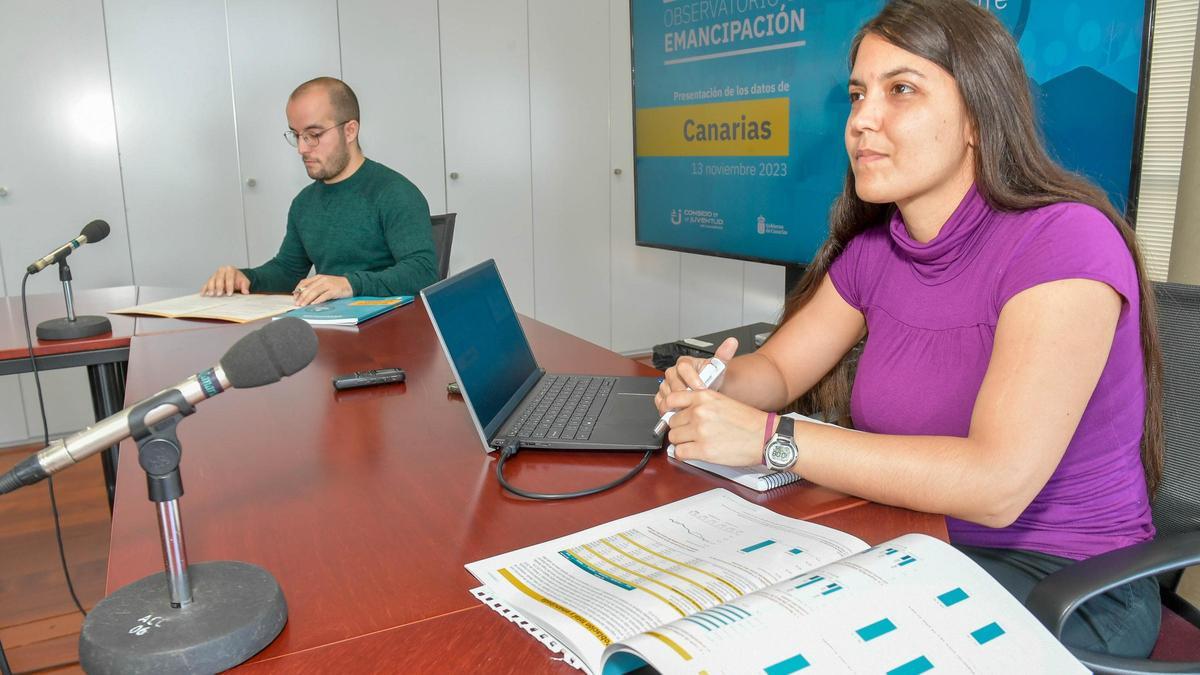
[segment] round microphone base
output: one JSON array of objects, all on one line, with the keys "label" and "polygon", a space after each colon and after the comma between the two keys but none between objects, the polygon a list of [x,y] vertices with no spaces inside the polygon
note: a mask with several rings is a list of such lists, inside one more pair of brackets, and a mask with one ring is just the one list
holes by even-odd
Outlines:
[{"label": "round microphone base", "polygon": [[77,316],[75,321],[71,321],[65,318],[59,318],[45,321],[38,324],[36,328],[36,335],[41,340],[61,340],[91,337],[112,332],[111,322],[105,317],[84,315],[86,316]]},{"label": "round microphone base", "polygon": [[171,608],[166,574],[162,573],[151,575],[119,589],[96,605],[87,615],[81,630],[79,649],[80,664],[90,674],[154,674],[172,672],[220,672],[244,662],[270,644],[283,628],[287,620],[287,607],[281,589],[271,574],[261,567],[238,561],[218,561],[194,564],[188,567],[194,602],[183,608]]}]

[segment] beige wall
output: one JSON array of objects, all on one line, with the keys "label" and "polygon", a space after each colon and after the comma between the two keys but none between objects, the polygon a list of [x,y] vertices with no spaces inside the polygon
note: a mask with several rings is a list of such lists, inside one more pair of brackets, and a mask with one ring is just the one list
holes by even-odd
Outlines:
[{"label": "beige wall", "polygon": [[[1200,67],[1192,69],[1188,109],[1188,116],[1180,172],[1179,190],[1176,208],[1168,277],[1168,281],[1193,284],[1200,284]],[[1200,56],[1200,38],[1196,42],[1193,64]]]},{"label": "beige wall", "polygon": [[[1200,285],[1200,68],[1193,67],[1188,105],[1188,118],[1181,164],[1179,190],[1172,241],[1168,281]],[[1179,594],[1195,605],[1200,605],[1200,566],[1186,570],[1178,590]],[[1197,38],[1193,63],[1200,57],[1200,39]]]},{"label": "beige wall", "polygon": [[1195,606],[1200,607],[1200,567],[1194,567],[1186,570],[1184,574],[1177,592]]}]

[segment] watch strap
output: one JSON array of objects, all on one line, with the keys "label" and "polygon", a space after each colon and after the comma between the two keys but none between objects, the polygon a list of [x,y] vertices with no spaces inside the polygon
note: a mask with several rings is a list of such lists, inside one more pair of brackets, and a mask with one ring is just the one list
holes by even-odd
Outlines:
[{"label": "watch strap", "polygon": [[788,437],[790,440],[794,438],[795,419],[785,415],[779,417],[779,424],[775,432],[775,434]]}]

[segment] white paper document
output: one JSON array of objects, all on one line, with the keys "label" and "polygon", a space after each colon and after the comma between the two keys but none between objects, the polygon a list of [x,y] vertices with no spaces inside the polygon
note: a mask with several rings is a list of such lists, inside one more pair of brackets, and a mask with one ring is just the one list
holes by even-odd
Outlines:
[{"label": "white paper document", "polygon": [[924,535],[904,535],[874,548],[846,533],[777,514],[720,488],[572,535],[466,565],[484,585],[474,595],[565,656],[569,662],[590,673],[623,674],[648,663],[663,673],[802,673],[845,672],[915,674],[934,669],[944,672],[1087,672],[1009,593],[980,568],[946,543]]},{"label": "white paper document", "polygon": [[147,303],[109,312],[119,314],[139,314],[171,318],[194,318],[219,320],[243,323],[270,317],[295,309],[294,296],[285,294],[246,294],[236,293],[230,296],[206,296],[195,294]]}]

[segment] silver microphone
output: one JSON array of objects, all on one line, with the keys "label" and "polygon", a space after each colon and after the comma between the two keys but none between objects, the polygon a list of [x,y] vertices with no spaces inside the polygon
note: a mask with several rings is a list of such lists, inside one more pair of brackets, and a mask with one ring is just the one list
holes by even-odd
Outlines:
[{"label": "silver microphone", "polygon": [[[276,320],[238,340],[222,357],[218,365],[191,376],[173,387],[154,396],[175,390],[191,405],[210,398],[229,388],[249,388],[273,383],[306,367],[315,357],[317,350],[317,337],[311,326],[299,319],[286,318]],[[50,443],[46,448],[27,458],[0,476],[0,495],[41,480],[117,443],[132,434],[129,416],[140,403],[129,407],[81,431]],[[145,425],[150,426],[179,412],[175,405],[163,404],[150,409],[145,416]]]},{"label": "silver microphone", "polygon": [[95,243],[104,239],[110,232],[110,226],[103,220],[93,220],[86,225],[78,236],[33,263],[27,267],[27,273],[31,275],[39,272],[46,267],[58,262],[67,256],[75,249],[86,243]]},{"label": "silver microphone", "polygon": [[[135,405],[126,408],[95,424],[65,438],[56,440],[34,456],[41,469],[48,475],[58,472],[94,454],[112,446],[131,435],[129,416]],[[171,388],[160,392],[156,396],[172,389],[179,391],[187,402],[194,405],[223,391],[231,386],[223,368],[219,365],[194,375]],[[174,405],[164,404],[154,408],[146,414],[145,425],[151,426],[178,412]]]}]

